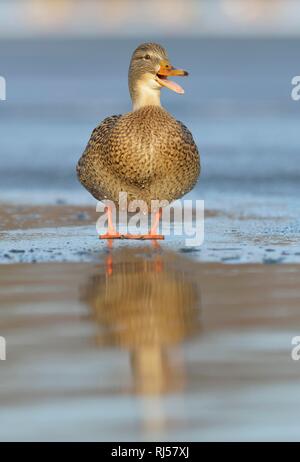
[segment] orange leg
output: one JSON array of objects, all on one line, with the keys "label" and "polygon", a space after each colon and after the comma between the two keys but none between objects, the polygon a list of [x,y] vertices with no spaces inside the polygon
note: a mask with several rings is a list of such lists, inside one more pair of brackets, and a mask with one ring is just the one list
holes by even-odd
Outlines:
[{"label": "orange leg", "polygon": [[162,210],[161,208],[155,213],[154,222],[150,230],[149,237],[151,239],[163,240],[164,238],[165,237],[161,234],[158,234],[157,232],[159,227],[159,223],[162,215]]},{"label": "orange leg", "polygon": [[118,239],[122,237],[120,233],[117,232],[114,226],[112,216],[112,210],[110,206],[106,207],[106,211],[108,219],[108,229],[106,234],[100,235],[99,234],[99,239]]},{"label": "orange leg", "polygon": [[165,236],[159,235],[157,233],[157,229],[158,231],[159,223],[162,215],[162,211],[160,208],[156,213],[155,215],[154,222],[150,230],[150,235],[154,236],[158,236],[163,237]]},{"label": "orange leg", "polygon": [[148,234],[121,234],[116,231],[113,224],[111,207],[107,207],[108,223],[108,233],[101,235],[99,235],[99,239],[121,239],[144,240],[163,240],[165,236],[157,234],[157,230],[162,213],[161,208],[157,213],[156,211],[154,222]]}]

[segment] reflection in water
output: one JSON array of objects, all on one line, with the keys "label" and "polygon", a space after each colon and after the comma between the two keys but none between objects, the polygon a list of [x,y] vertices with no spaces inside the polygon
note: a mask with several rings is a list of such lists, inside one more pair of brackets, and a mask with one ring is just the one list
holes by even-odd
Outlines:
[{"label": "reflection in water", "polygon": [[134,380],[135,392],[141,394],[161,394],[182,388],[184,381],[184,365],[180,358],[180,352],[176,351],[175,358],[170,359],[169,348],[179,344],[199,331],[200,326],[199,317],[200,298],[199,281],[193,280],[192,263],[175,253],[144,247],[111,250],[106,260],[106,268],[90,278],[84,292],[84,299],[92,309],[94,319],[99,326],[98,343],[126,349],[130,352],[132,372]]}]

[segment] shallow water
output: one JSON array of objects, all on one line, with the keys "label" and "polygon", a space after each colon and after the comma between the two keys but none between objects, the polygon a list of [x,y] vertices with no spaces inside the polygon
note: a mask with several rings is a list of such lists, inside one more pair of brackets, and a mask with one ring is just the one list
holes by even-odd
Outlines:
[{"label": "shallow water", "polygon": [[103,256],[100,264],[54,264],[0,266],[1,333],[7,340],[7,361],[0,361],[1,375],[0,399],[1,405],[0,440],[175,440],[299,440],[298,410],[299,402],[299,363],[291,359],[291,338],[299,333],[299,267],[287,265],[274,266],[198,264],[174,252],[146,246],[133,249],[116,249]]},{"label": "shallow water", "polygon": [[[291,201],[283,208],[281,200],[276,198],[254,199],[250,196],[240,198],[223,195],[223,200],[209,210],[205,209],[205,221],[199,216],[196,223],[194,219],[180,221],[179,217],[170,223],[165,219],[161,230],[166,239],[161,243],[162,249],[169,249],[183,254],[187,254],[195,260],[204,262],[249,263],[285,264],[290,263],[300,263],[300,240],[299,213],[296,201]],[[72,206],[65,204],[53,206],[19,206],[6,204],[0,207],[0,263],[31,263],[61,261],[84,262],[98,262],[107,250],[107,242],[98,238],[100,230],[96,230],[96,223],[101,214],[94,209],[86,206]],[[140,241],[114,241],[113,248],[134,247],[139,245]],[[145,227],[137,231],[147,233],[148,229]]]}]

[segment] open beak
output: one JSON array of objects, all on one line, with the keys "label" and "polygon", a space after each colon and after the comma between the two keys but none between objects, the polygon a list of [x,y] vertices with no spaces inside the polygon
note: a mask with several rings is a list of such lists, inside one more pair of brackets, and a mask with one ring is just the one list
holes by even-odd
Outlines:
[{"label": "open beak", "polygon": [[156,75],[156,79],[160,85],[164,86],[168,88],[177,93],[182,94],[184,93],[184,89],[181,86],[174,82],[169,80],[168,79],[169,76],[187,76],[188,72],[184,70],[175,68],[167,61],[161,61],[159,70],[158,71]]}]

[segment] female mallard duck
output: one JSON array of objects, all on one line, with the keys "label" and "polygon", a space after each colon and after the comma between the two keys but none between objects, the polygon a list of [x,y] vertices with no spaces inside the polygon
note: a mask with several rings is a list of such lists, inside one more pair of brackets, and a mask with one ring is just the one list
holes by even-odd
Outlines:
[{"label": "female mallard duck", "polygon": [[[168,80],[168,76],[182,76],[189,75],[186,71],[174,68],[169,62],[166,51],[162,46],[152,43],[146,43],[140,45],[133,53],[129,69],[129,88],[132,101],[132,111],[123,115],[114,115],[106,118],[93,132],[86,148],[77,166],[78,178],[85,188],[98,200],[111,200],[118,206],[120,192],[127,192],[128,201],[143,200],[150,208],[152,200],[166,201],[171,202],[181,197],[193,188],[200,173],[200,161],[197,147],[189,130],[162,107],[160,100],[160,90],[164,86],[182,95],[185,91],[176,83]],[[108,233],[101,238],[131,237],[118,234],[112,226],[111,211],[108,210]],[[139,236],[143,238],[160,238],[156,234],[156,229],[159,219],[158,215],[149,235]]]}]

